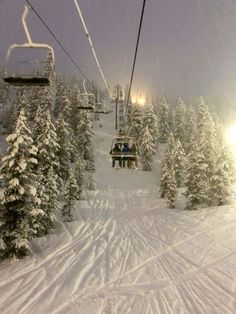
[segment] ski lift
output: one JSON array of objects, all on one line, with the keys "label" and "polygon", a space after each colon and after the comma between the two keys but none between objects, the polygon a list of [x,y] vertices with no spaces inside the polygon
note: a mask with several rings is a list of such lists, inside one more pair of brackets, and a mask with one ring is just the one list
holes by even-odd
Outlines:
[{"label": "ski lift", "polygon": [[[3,75],[4,81],[12,85],[17,86],[46,86],[50,85],[51,78],[54,74],[55,65],[55,61],[54,52],[52,47],[46,44],[42,43],[33,43],[30,36],[25,19],[29,12],[29,8],[26,4],[24,7],[24,11],[21,18],[22,23],[28,42],[21,44],[13,44],[9,47],[6,55],[5,64]],[[19,54],[23,52],[23,60],[18,60],[14,54],[17,50]],[[36,52],[39,54],[43,53],[43,60],[38,60],[38,56],[33,54]],[[51,59],[49,63],[48,59],[49,54]],[[13,60],[17,60],[14,63]]]},{"label": "ski lift", "polygon": [[81,103],[81,104],[77,106],[78,109],[83,110],[93,111],[94,113],[95,107],[95,95],[92,93],[88,93],[86,89],[85,83],[85,79],[83,82],[84,92],[79,95]]},{"label": "ski lift", "polygon": [[98,102],[96,103],[96,107],[94,112],[100,114],[108,114],[112,112],[112,110],[108,110],[104,101],[102,103],[100,100],[98,95]]},{"label": "ski lift", "polygon": [[[127,136],[120,133],[118,133],[118,136],[114,138],[112,142],[110,154],[111,154],[113,159],[116,160],[120,161],[124,168],[127,162],[128,169],[129,168],[137,168],[138,166],[138,151],[136,141],[134,137]],[[119,149],[114,149],[115,147],[119,147]],[[124,147],[129,149],[125,150]]]}]

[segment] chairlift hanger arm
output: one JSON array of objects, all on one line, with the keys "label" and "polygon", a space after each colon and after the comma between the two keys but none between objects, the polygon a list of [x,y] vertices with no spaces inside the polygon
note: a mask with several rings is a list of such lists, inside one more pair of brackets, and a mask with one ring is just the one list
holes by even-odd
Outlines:
[{"label": "chairlift hanger arm", "polygon": [[29,44],[32,44],[32,40],[26,23],[26,18],[29,12],[29,7],[28,5],[24,5],[24,11],[22,15],[21,21],[22,21],[23,28],[25,32],[25,34]]}]

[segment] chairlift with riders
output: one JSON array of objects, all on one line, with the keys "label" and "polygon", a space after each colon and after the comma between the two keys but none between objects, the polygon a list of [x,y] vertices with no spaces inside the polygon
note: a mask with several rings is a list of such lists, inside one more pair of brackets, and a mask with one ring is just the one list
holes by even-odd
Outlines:
[{"label": "chairlift with riders", "polygon": [[127,168],[137,169],[138,165],[138,152],[137,145],[136,141],[134,137],[128,136],[123,131],[119,131],[118,136],[113,138],[111,148],[110,154],[112,155],[113,164],[117,161],[118,161],[122,168],[129,167]]}]

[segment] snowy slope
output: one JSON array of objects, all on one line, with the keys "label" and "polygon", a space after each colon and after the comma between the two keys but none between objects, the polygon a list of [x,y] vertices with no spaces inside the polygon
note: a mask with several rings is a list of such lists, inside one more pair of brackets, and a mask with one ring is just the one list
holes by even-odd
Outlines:
[{"label": "snowy slope", "polygon": [[158,155],[152,172],[148,173],[138,170],[112,170],[109,154],[113,131],[113,117],[106,115],[102,118],[103,128],[98,127],[101,122],[96,122],[95,127],[96,162],[97,170],[96,176],[98,191],[87,193],[88,202],[79,202],[76,211],[77,220],[72,223],[58,225],[54,234],[32,242],[33,256],[21,261],[6,261],[0,264],[0,313],[61,313],[96,314],[197,313],[236,313],[236,195],[231,206],[204,209],[197,211],[183,211],[183,198],[180,194],[176,209],[168,209],[165,200],[158,198],[158,175],[160,160]]}]

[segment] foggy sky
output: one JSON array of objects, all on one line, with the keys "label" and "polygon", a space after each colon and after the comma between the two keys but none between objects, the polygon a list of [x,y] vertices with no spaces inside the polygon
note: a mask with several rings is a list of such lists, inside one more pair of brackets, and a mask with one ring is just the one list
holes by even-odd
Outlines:
[{"label": "foggy sky", "polygon": [[[191,98],[201,96],[223,97],[227,100],[236,101],[236,0],[147,0],[140,43],[134,82],[134,92],[137,88],[144,93],[150,93],[154,95],[165,94],[170,97],[175,97],[179,96]],[[108,82],[111,87],[117,83],[124,85],[129,82],[142,3],[142,0],[80,0],[79,3],[92,38],[99,59]],[[72,0],[30,0],[37,10],[89,78],[96,79],[100,86],[104,87]],[[2,64],[8,45],[15,42],[21,43],[26,40],[19,20],[23,10],[24,0],[0,0],[0,63]],[[56,55],[56,68],[58,72],[72,72],[76,71],[68,58],[43,26],[34,12],[30,12],[28,23],[33,41],[38,42],[46,42],[54,47]]]}]

